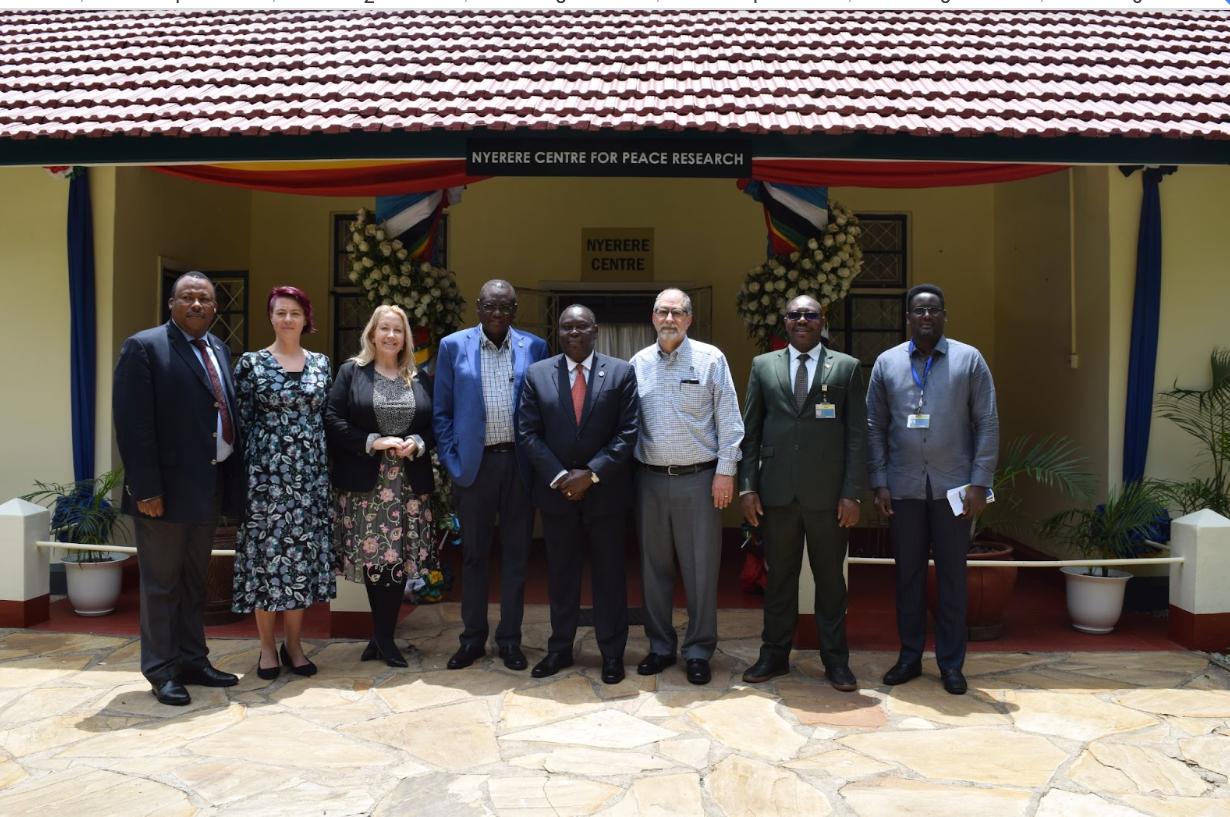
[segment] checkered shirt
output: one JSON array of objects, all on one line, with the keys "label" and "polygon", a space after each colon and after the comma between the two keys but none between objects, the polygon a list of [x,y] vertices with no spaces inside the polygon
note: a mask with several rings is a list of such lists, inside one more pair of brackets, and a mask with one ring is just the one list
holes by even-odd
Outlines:
[{"label": "checkered shirt", "polygon": [[514,429],[514,352],[510,343],[511,333],[505,337],[504,341],[498,348],[480,330],[480,366],[486,423],[485,430],[485,445],[513,442],[515,438]]},{"label": "checkered shirt", "polygon": [[726,359],[715,346],[685,338],[674,352],[666,355],[656,343],[638,352],[631,360],[637,378],[641,412],[641,426],[636,449],[636,459],[657,466],[675,465],[682,466],[718,460],[717,473],[727,475],[736,474],[744,430],[736,392]]}]

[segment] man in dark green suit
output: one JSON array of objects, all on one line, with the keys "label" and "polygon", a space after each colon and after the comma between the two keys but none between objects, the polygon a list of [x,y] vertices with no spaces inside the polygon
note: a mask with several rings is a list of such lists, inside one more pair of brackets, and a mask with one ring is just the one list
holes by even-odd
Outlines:
[{"label": "man in dark green suit", "polygon": [[824,319],[819,303],[811,296],[799,296],[788,303],[784,321],[789,347],[758,356],[753,360],[743,415],[745,434],[738,476],[741,507],[748,524],[762,528],[768,574],[764,605],[764,624],[760,657],[742,676],[745,682],[758,683],[789,672],[789,659],[798,613],[798,585],[805,542],[816,586],[815,611],[826,678],[839,691],[854,691],[858,684],[849,667],[845,623],[847,596],[843,567],[849,528],[857,524],[866,475],[866,422],[865,387],[858,360],[821,345]]}]

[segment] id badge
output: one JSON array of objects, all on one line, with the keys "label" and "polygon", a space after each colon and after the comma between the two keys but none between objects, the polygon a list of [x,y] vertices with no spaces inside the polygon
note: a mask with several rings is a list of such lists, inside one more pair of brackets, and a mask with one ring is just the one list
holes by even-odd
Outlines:
[{"label": "id badge", "polygon": [[815,404],[815,419],[836,419],[836,413],[835,404],[827,402],[823,402]]},{"label": "id badge", "polygon": [[907,418],[907,428],[912,429],[928,429],[930,422],[930,414],[909,414]]}]

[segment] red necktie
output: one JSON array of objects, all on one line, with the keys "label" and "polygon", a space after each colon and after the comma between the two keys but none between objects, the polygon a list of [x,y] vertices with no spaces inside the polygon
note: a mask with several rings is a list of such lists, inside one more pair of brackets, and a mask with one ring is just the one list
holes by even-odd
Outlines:
[{"label": "red necktie", "polygon": [[226,398],[220,379],[209,354],[205,340],[200,337],[191,342],[201,353],[206,371],[210,381],[215,399],[215,403],[219,410],[221,419],[223,440],[228,444],[234,444],[234,432]]},{"label": "red necktie", "polygon": [[580,424],[586,395],[585,366],[578,364],[576,368],[576,376],[571,390],[572,402],[577,423]]}]

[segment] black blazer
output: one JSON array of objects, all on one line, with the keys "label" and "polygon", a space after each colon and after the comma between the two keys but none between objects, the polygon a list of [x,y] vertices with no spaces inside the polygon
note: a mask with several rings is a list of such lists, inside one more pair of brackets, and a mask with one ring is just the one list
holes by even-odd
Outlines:
[{"label": "black blazer", "polygon": [[235,432],[234,452],[221,464],[215,463],[218,409],[207,373],[181,330],[172,322],[131,335],[122,346],[114,374],[113,413],[117,445],[125,471],[125,484],[120,509],[136,516],[137,501],[162,496],[165,522],[188,524],[216,524],[218,509],[213,501],[218,480],[222,479],[222,512],[238,517],[243,512],[244,478],[242,429],[239,425],[230,354],[221,340],[209,333],[204,336],[215,355]]},{"label": "black blazer", "polygon": [[[324,421],[328,445],[332,485],[337,490],[366,492],[375,488],[381,452],[367,453],[366,444],[369,434],[379,433],[374,407],[374,363],[359,367],[351,360],[341,366],[333,383],[325,408]],[[417,433],[424,441],[428,452],[412,460],[403,460],[404,475],[415,494],[430,494],[434,485],[430,456],[435,444],[432,421],[431,384],[423,382],[424,376],[421,371],[415,378],[412,385],[416,405],[414,416],[408,428],[394,431],[392,435],[404,437]]]},{"label": "black blazer", "polygon": [[[517,442],[533,467],[531,496],[543,513],[566,514],[580,506],[585,514],[624,513],[630,503],[631,459],[639,431],[639,400],[635,372],[624,360],[596,353],[579,426],[573,409],[566,356],[561,354],[532,364],[526,372],[517,424]],[[601,480],[587,491],[580,503],[572,503],[548,485],[561,470],[577,468],[592,470]]]}]

